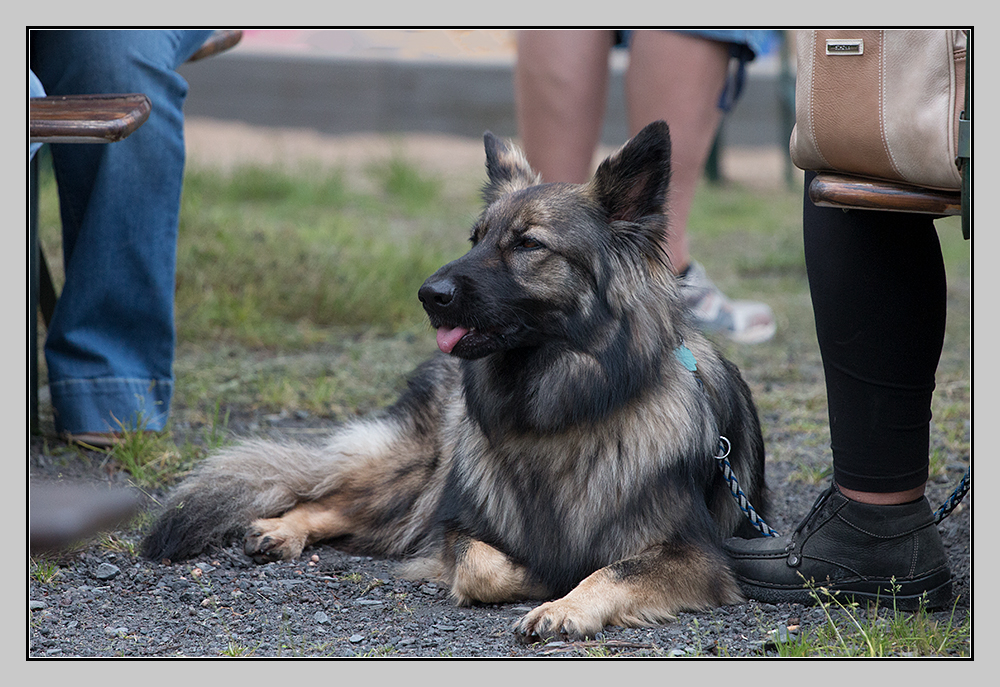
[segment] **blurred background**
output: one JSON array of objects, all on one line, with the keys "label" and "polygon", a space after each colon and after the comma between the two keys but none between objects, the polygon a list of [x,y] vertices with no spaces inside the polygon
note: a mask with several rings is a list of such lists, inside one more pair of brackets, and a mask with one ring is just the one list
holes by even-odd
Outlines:
[{"label": "blurred background", "polygon": [[[502,136],[517,137],[512,76],[517,51],[514,30],[248,30],[235,48],[212,59],[188,64],[179,69],[191,86],[186,110],[192,135],[192,154],[197,161],[206,155],[218,162],[232,161],[231,145],[202,140],[229,136],[211,125],[222,122],[339,136],[382,134],[413,134],[472,139],[477,158],[482,134],[486,129]],[[792,58],[783,39],[775,39],[767,53],[749,64],[744,95],[723,122],[717,153],[708,172],[756,184],[786,183],[795,175],[787,156],[793,102]],[[619,147],[628,137],[624,108],[623,77],[628,58],[628,50],[614,50],[602,142],[607,147]],[[275,155],[273,140],[244,150],[242,154]],[[285,154],[294,154],[294,142],[285,140]],[[251,129],[238,130],[246,136]]]}]

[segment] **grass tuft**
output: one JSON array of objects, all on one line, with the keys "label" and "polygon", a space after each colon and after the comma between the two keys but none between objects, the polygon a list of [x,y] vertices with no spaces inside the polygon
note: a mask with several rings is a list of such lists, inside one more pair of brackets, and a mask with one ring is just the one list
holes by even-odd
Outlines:
[{"label": "grass tuft", "polygon": [[925,607],[911,613],[897,610],[892,597],[865,605],[846,600],[843,596],[824,587],[808,583],[810,594],[823,613],[826,622],[814,629],[801,629],[774,643],[781,657],[864,657],[868,658],[942,656],[968,657],[971,647],[971,615],[965,614],[963,620],[956,620],[956,607],[949,615],[931,614]]},{"label": "grass tuft", "polygon": [[31,577],[38,583],[46,585],[53,584],[60,573],[59,566],[55,563],[45,558],[41,558],[31,561],[30,572]]}]

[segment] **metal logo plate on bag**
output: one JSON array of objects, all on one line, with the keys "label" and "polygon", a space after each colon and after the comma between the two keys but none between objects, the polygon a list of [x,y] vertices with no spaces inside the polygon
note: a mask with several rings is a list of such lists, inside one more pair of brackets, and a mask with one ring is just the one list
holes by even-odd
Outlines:
[{"label": "metal logo plate on bag", "polygon": [[864,43],[863,39],[826,39],[826,55],[862,55],[864,52]]}]

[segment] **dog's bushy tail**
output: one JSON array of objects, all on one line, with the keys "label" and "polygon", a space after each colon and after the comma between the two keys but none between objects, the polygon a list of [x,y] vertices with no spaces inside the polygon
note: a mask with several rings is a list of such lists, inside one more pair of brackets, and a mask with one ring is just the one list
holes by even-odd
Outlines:
[{"label": "dog's bushy tail", "polygon": [[142,555],[152,560],[190,558],[211,545],[220,544],[237,535],[242,535],[252,520],[279,516],[301,502],[316,500],[341,488],[346,481],[356,480],[359,475],[374,476],[386,470],[385,460],[399,449],[399,424],[389,417],[355,422],[342,428],[325,443],[313,445],[286,441],[248,440],[224,449],[210,457],[174,490],[159,518],[143,542]]},{"label": "dog's bushy tail", "polygon": [[142,555],[153,560],[168,559],[179,560],[191,557],[212,544],[219,544],[242,532],[251,521],[257,518],[276,516],[292,507],[329,476],[330,462],[317,459],[323,454],[317,448],[301,444],[251,440],[222,450],[205,461],[181,484],[173,491],[162,513],[142,543]]}]

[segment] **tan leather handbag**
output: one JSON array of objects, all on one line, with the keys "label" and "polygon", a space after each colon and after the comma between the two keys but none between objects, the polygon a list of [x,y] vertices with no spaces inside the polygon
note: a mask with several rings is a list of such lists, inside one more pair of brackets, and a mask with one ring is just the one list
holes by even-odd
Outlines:
[{"label": "tan leather handbag", "polygon": [[929,188],[961,189],[962,177],[957,163],[959,122],[964,100],[966,36],[962,30],[820,30],[797,32],[796,122],[790,140],[791,161],[803,170],[831,171],[908,183]]}]

